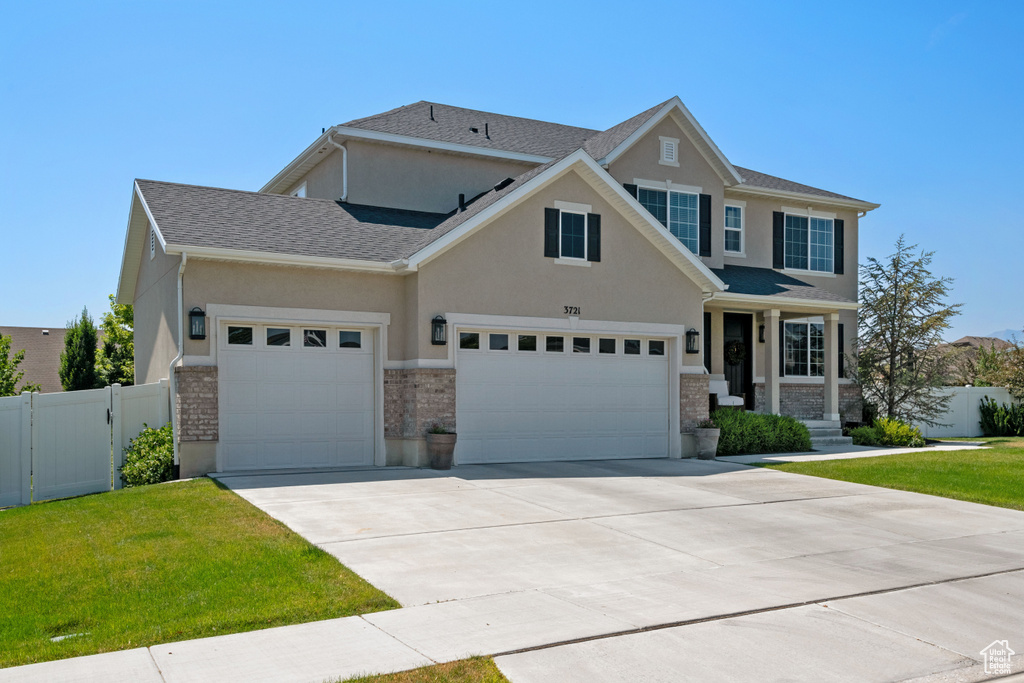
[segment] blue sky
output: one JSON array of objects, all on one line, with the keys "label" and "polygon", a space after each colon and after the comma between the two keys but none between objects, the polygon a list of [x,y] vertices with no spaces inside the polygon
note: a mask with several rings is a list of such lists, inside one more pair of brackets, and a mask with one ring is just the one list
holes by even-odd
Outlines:
[{"label": "blue sky", "polygon": [[860,257],[886,255],[900,232],[935,254],[934,273],[956,279],[952,300],[966,304],[950,337],[1024,326],[1019,284],[1024,242],[1024,213],[1019,206],[1024,152],[1024,4],[1017,2],[605,3],[210,3],[3,3],[0,58],[0,325],[61,326],[85,305],[98,317],[116,286],[134,177],[256,190],[312,141],[324,127],[423,99],[603,130],[677,93],[733,163],[883,204],[860,223]]}]

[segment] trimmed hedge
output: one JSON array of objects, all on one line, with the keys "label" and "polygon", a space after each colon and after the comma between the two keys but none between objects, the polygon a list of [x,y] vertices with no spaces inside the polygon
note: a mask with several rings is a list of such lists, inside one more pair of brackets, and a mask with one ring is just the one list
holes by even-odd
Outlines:
[{"label": "trimmed hedge", "polygon": [[771,453],[811,451],[810,432],[804,424],[792,417],[745,412],[728,408],[721,408],[712,413],[712,419],[721,432],[717,452],[718,456]]}]

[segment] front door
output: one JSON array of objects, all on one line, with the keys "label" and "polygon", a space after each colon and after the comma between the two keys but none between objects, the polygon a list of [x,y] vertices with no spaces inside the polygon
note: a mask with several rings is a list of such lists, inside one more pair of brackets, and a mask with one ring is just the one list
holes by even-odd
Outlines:
[{"label": "front door", "polygon": [[746,409],[750,410],[754,409],[754,401],[752,377],[752,327],[753,321],[752,314],[724,313],[723,328],[723,337],[725,364],[725,378],[728,382],[731,395],[744,396]]}]

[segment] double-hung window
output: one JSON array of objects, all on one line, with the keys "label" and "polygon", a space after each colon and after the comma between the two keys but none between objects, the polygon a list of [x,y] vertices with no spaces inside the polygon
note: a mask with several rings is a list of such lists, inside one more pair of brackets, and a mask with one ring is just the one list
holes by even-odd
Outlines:
[{"label": "double-hung window", "polygon": [[820,323],[798,322],[785,322],[784,327],[785,334],[784,348],[785,376],[823,377],[825,361],[824,325]]},{"label": "double-hung window", "polygon": [[833,240],[834,224],[833,219],[817,217],[785,214],[785,268],[790,269],[833,273]]},{"label": "double-hung window", "polygon": [[586,260],[587,256],[586,251],[587,236],[586,223],[586,214],[563,211],[561,212],[560,239],[560,257]]},{"label": "double-hung window", "polygon": [[699,253],[699,195],[681,192],[640,187],[637,191],[637,200],[681,242],[695,254]]},{"label": "double-hung window", "polygon": [[727,253],[742,254],[744,252],[743,239],[743,206],[725,205],[725,236],[724,251]]}]

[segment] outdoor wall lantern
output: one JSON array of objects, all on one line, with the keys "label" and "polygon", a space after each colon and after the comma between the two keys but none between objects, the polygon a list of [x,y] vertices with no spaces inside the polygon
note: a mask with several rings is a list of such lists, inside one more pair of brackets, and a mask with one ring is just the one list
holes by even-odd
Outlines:
[{"label": "outdoor wall lantern", "polygon": [[194,307],[189,311],[190,329],[190,333],[189,338],[195,340],[202,340],[206,338],[205,312],[198,307]]},{"label": "outdoor wall lantern", "polygon": [[765,343],[765,325],[761,324],[759,327],[758,339],[759,343]]},{"label": "outdoor wall lantern", "polygon": [[447,321],[440,315],[436,315],[433,319],[431,324],[432,328],[431,341],[432,345],[446,345],[446,325]]},{"label": "outdoor wall lantern", "polygon": [[696,329],[692,328],[686,332],[686,353],[691,354],[700,353],[699,342],[700,333]]}]

